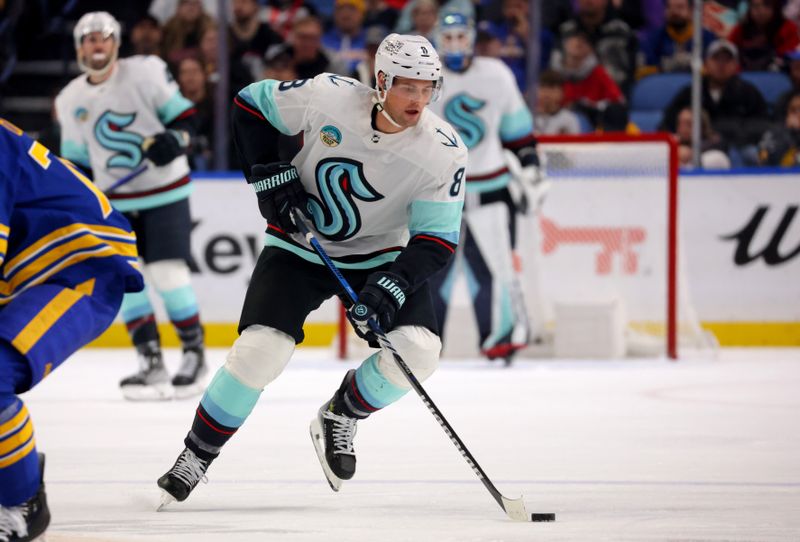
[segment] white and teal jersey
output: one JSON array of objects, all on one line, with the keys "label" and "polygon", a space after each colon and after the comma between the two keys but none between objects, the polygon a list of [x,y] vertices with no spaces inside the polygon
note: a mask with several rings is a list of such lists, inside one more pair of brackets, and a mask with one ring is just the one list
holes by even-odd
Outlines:
[{"label": "white and teal jersey", "polygon": [[503,145],[529,136],[533,130],[533,118],[517,86],[513,73],[503,62],[495,58],[475,57],[467,70],[462,73],[445,70],[443,90],[443,96],[430,107],[456,129],[469,150],[469,160],[467,168],[468,192],[482,192],[499,189],[507,185],[510,179],[503,153]]},{"label": "white and teal jersey", "polygon": [[[463,204],[467,150],[460,138],[450,126],[430,111],[424,110],[417,125],[395,134],[382,133],[372,128],[371,116],[375,91],[350,78],[324,73],[312,79],[283,82],[267,80],[251,84],[239,93],[238,100],[261,114],[284,135],[304,133],[304,146],[291,162],[298,168],[304,188],[309,195],[309,210],[323,246],[342,268],[370,268],[394,260],[411,237],[420,236],[438,242],[457,245]],[[298,234],[290,237],[269,227],[266,244],[287,249],[310,261],[320,261]]]},{"label": "white and teal jersey", "polygon": [[[61,155],[75,163],[92,169],[95,183],[103,191],[143,163],[144,158],[141,146],[144,139],[166,130],[165,126],[193,107],[193,103],[182,96],[165,63],[156,56],[133,56],[118,61],[109,79],[99,84],[91,84],[85,74],[75,78],[56,97],[56,112],[61,128]],[[189,195],[190,185],[184,178],[190,173],[187,158],[182,155],[163,167],[157,167],[151,163],[146,171],[127,184],[121,186],[109,197],[115,207],[122,211],[139,210],[171,203]]]}]

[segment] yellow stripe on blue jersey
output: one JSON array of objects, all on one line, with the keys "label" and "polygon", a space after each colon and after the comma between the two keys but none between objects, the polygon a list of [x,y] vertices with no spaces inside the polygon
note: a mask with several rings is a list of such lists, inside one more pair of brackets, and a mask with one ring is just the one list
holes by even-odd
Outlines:
[{"label": "yellow stripe on blue jersey", "polygon": [[23,403],[19,412],[12,418],[6,422],[0,425],[0,468],[5,468],[17,462],[28,455],[35,448],[35,440],[33,434],[33,426],[26,407]]},{"label": "yellow stripe on blue jersey", "polygon": [[7,251],[8,235],[9,237],[10,228],[4,224],[0,224],[0,266],[3,262]]}]

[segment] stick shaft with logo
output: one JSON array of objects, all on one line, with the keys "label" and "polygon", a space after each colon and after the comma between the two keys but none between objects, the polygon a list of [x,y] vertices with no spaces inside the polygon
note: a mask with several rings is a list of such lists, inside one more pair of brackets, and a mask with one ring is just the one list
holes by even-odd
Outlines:
[{"label": "stick shaft with logo", "polygon": [[[410,384],[468,464],[508,517],[516,521],[555,521],[555,514],[549,513],[528,515],[522,498],[510,499],[504,496],[499,492],[472,455],[460,438],[427,393],[376,321],[371,319],[369,325],[381,346],[392,354],[394,360]],[[358,303],[358,296],[325,251],[305,221],[300,210],[292,209],[292,218],[298,229],[334,276],[345,291],[352,305]]]}]

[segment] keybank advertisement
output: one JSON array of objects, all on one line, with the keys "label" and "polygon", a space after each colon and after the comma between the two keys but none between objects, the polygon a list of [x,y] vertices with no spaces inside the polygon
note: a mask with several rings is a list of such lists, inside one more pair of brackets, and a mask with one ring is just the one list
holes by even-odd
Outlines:
[{"label": "keybank advertisement", "polygon": [[[683,292],[703,322],[800,322],[800,176],[776,174],[766,175],[683,176],[680,185],[680,217],[683,245],[683,276],[688,277]],[[565,296],[580,297],[580,288],[563,277],[612,277],[617,281],[630,279],[631,294],[642,300],[652,298],[658,301],[641,303],[637,310],[662,312],[665,264],[664,249],[666,192],[651,181],[628,180],[620,187],[608,182],[581,183],[579,190],[555,183],[541,212],[539,239],[542,289],[557,291],[570,283]],[[232,178],[198,176],[195,191],[192,196],[194,280],[205,322],[237,322],[249,278],[263,243],[264,220],[260,216],[255,196],[243,181]],[[618,205],[618,223],[597,224],[590,219],[589,206]],[[333,303],[324,306],[308,319],[313,322],[333,322],[337,316]],[[302,284],[286,284],[285,288],[302,288]]]}]

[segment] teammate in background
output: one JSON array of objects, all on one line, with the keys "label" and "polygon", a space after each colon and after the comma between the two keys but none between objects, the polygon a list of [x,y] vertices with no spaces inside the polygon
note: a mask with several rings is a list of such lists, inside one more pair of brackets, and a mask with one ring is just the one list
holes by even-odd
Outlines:
[{"label": "teammate in background", "polygon": [[[473,307],[478,326],[480,352],[490,359],[505,358],[508,363],[516,351],[526,346],[529,340],[527,313],[517,279],[518,265],[513,251],[516,241],[516,219],[517,207],[509,189],[511,179],[503,148],[512,150],[522,167],[518,180],[524,188],[531,188],[539,182],[538,159],[531,115],[519,91],[512,73],[504,63],[493,58],[473,56],[475,30],[473,20],[457,12],[444,12],[437,28],[437,47],[443,58],[447,82],[441,101],[432,108],[444,117],[458,132],[469,149],[464,216],[465,220],[461,248],[466,273],[469,278]],[[459,259],[454,258],[445,270],[431,278],[439,327],[444,331],[447,311]]]},{"label": "teammate in background", "polygon": [[[360,303],[349,314],[363,338],[375,341],[363,328],[374,316],[420,381],[426,379],[437,367],[441,346],[427,279],[448,263],[458,242],[467,150],[454,130],[425,107],[437,98],[442,84],[441,63],[430,42],[419,36],[391,34],[379,45],[375,64],[377,91],[350,78],[324,73],[314,78],[283,82],[267,80],[248,85],[235,99],[233,130],[245,177],[256,192],[261,212],[268,222],[267,239],[250,281],[239,325],[240,335],[202,398],[183,450],[173,467],[158,480],[166,502],[185,500],[229,439],[246,420],[265,386],[281,373],[304,336],[302,326],[308,314],[326,299],[343,292],[337,281],[297,231],[289,210],[297,207],[310,217],[321,243],[358,294]],[[388,351],[379,351],[365,360],[358,369],[348,371],[334,396],[323,404],[311,425],[312,439],[326,477],[334,490],[355,474],[356,460],[353,443],[358,421],[400,399],[411,387]],[[305,133],[305,145],[290,163],[278,158],[278,136]]]},{"label": "teammate in background", "polygon": [[135,236],[126,220],[114,210],[105,196],[72,165],[60,159],[10,123],[0,118],[0,541],[26,541],[35,539],[45,531],[50,520],[43,480],[44,455],[37,454],[32,421],[19,395],[33,388],[73,353],[102,333],[114,320],[125,293],[143,289],[143,280],[139,272]]},{"label": "teammate in background", "polygon": [[189,271],[191,222],[188,197],[191,189],[186,150],[194,131],[195,111],[193,104],[182,96],[165,63],[156,56],[136,56],[119,60],[120,24],[107,12],[92,12],[82,16],[73,31],[79,66],[85,73],[68,84],[56,98],[56,109],[62,132],[61,155],[86,168],[99,188],[106,191],[119,179],[146,163],[145,171],[108,195],[112,204],[127,217],[136,233],[140,256],[145,264],[144,271],[162,299],[183,346],[182,366],[171,381],[165,367],[154,312],[146,291],[126,295],[122,307],[122,315],[140,360],[140,371],[119,382],[125,398],[136,400],[162,399],[186,397],[202,392],[202,377],[205,372],[203,333]]}]

